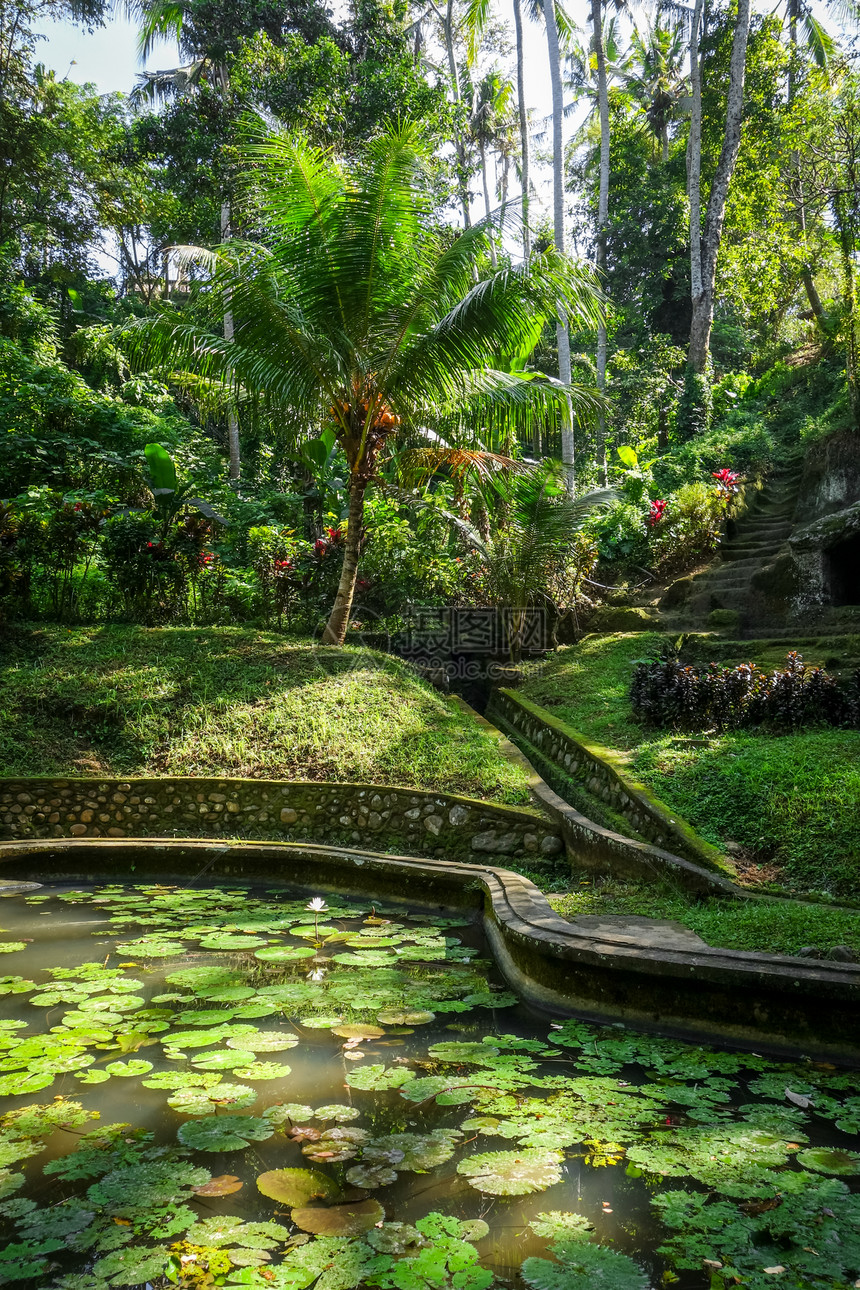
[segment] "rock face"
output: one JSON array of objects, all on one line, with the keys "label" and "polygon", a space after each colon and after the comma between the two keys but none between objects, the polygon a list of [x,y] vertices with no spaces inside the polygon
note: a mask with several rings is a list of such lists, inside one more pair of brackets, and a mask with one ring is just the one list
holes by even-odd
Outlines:
[{"label": "rock face", "polygon": [[54,778],[0,781],[0,839],[55,838],[136,838],[162,836],[308,840],[327,843],[362,842],[375,850],[396,849],[408,854],[454,859],[475,859],[475,851],[491,857],[523,857],[528,853],[530,867],[566,865],[563,842],[554,824],[526,810],[413,789],[344,784],[227,779],[217,780],[190,778],[138,779],[123,782]]},{"label": "rock face", "polygon": [[789,540],[789,548],[797,572],[798,584],[793,606],[796,614],[802,616],[820,606],[860,606],[860,500],[852,505],[817,520],[794,533]]}]

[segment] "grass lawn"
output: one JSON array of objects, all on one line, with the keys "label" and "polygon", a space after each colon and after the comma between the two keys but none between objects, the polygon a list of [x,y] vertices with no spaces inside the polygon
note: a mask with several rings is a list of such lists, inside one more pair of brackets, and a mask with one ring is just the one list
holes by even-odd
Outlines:
[{"label": "grass lawn", "polygon": [[738,843],[749,861],[778,869],[780,886],[860,902],[860,732],[822,728],[784,735],[749,732],[714,733],[703,746],[678,733],[645,729],[633,720],[628,695],[634,661],[657,654],[664,639],[658,634],[589,636],[576,646],[565,648],[531,672],[521,692],[591,739],[627,753],[631,771],[716,846]]},{"label": "grass lawn", "polygon": [[138,775],[208,775],[402,784],[524,805],[529,801],[524,771],[504,759],[491,738],[404,665],[384,655],[352,648],[322,649],[273,634],[235,629],[96,627],[72,629],[40,626],[10,631],[0,646],[0,776],[49,775],[115,776]]},{"label": "grass lawn", "polygon": [[595,878],[561,894],[548,893],[549,903],[564,917],[571,918],[582,915],[630,915],[677,920],[698,934],[710,945],[732,949],[795,955],[802,947],[815,946],[824,952],[836,945],[848,945],[860,956],[860,911],[763,897],[746,901],[717,898],[696,900],[682,892],[674,893],[660,886],[628,883],[612,879]]}]

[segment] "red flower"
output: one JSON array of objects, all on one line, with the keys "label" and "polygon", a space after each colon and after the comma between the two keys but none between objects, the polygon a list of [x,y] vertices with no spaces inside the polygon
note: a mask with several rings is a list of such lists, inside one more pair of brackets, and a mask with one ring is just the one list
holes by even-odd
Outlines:
[{"label": "red flower", "polygon": [[656,526],[663,518],[668,504],[666,500],[660,499],[656,499],[651,502],[647,522],[652,527]]},{"label": "red flower", "polygon": [[314,554],[321,558],[324,557],[328,550],[329,544],[325,539],[319,537],[314,544]]},{"label": "red flower", "polygon": [[712,472],[712,476],[717,480],[718,486],[722,491],[731,494],[737,493],[740,478],[739,474],[727,468],[722,468],[721,470]]}]

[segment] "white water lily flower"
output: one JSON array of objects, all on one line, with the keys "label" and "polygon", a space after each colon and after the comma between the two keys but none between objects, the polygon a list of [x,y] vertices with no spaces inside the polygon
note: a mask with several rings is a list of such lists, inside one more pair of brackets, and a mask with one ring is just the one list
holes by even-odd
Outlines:
[{"label": "white water lily flower", "polygon": [[328,908],[326,902],[323,898],[317,897],[311,899],[306,908],[311,911],[318,912],[322,912]]}]

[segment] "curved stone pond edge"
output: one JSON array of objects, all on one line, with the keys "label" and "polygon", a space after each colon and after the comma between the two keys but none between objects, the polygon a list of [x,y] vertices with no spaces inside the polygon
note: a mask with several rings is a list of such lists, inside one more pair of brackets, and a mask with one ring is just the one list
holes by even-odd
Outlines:
[{"label": "curved stone pond edge", "polygon": [[605,918],[561,919],[532,882],[503,868],[296,843],[161,839],[82,839],[31,840],[0,843],[0,859],[9,878],[27,882],[100,879],[220,881],[234,879],[289,882],[317,892],[331,890],[360,896],[473,909],[482,922],[502,974],[525,1001],[552,1013],[623,1022],[701,1042],[764,1048],[775,1053],[850,1061],[860,1059],[860,966],[712,948],[671,923]]},{"label": "curved stone pond edge", "polygon": [[713,871],[729,872],[724,855],[696,833],[693,827],[627,771],[622,758],[612,750],[593,742],[545,709],[509,689],[493,690],[486,716],[513,739],[550,779],[563,788],[564,781],[580,782],[592,796],[606,803],[607,808],[627,822],[632,829],[658,850],[670,849],[688,861]]}]

